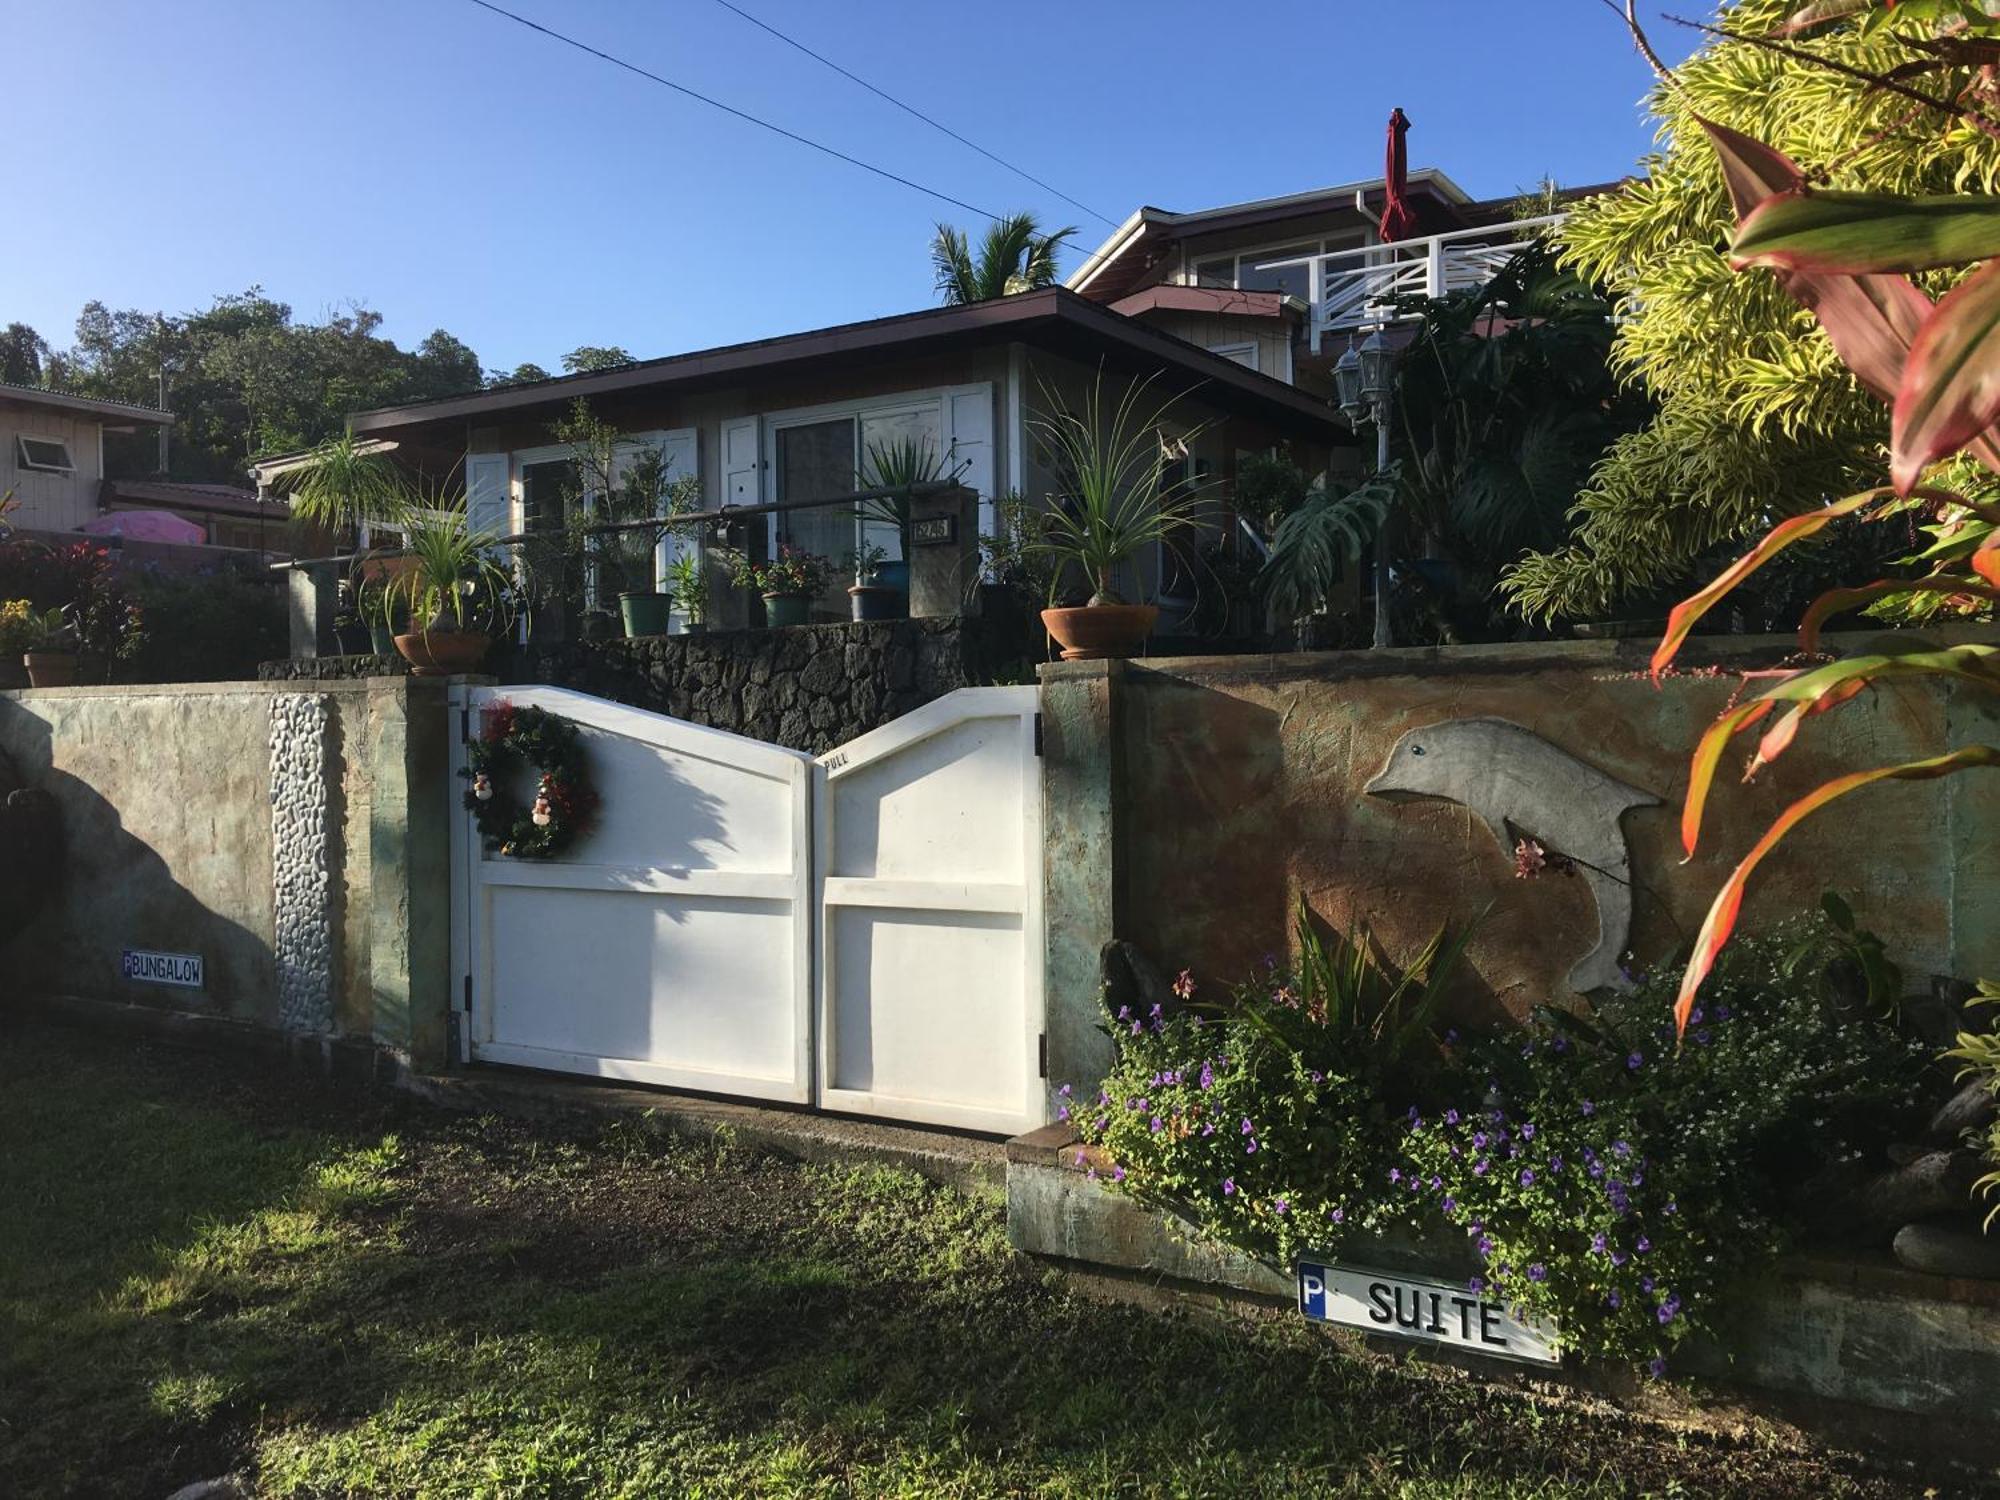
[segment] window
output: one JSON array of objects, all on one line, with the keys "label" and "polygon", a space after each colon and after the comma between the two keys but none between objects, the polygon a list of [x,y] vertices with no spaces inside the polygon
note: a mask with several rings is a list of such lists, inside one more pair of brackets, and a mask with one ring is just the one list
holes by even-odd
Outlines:
[{"label": "window", "polygon": [[1310,266],[1304,264],[1258,269],[1271,262],[1293,260],[1360,249],[1368,242],[1365,233],[1350,233],[1321,240],[1247,249],[1240,252],[1195,260],[1189,278],[1192,284],[1205,287],[1276,291],[1309,302],[1311,290]]},{"label": "window", "polygon": [[60,440],[23,436],[17,438],[20,466],[30,470],[73,474],[75,467],[66,444]]},{"label": "window", "polygon": [[1254,342],[1210,345],[1208,351],[1254,371],[1259,369],[1257,347]]}]

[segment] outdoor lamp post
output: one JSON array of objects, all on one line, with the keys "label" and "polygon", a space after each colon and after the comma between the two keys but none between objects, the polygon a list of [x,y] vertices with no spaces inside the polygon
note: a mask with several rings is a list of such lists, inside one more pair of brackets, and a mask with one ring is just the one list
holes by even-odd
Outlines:
[{"label": "outdoor lamp post", "polygon": [[[1333,368],[1339,405],[1350,426],[1358,430],[1365,422],[1375,425],[1377,440],[1376,473],[1385,472],[1389,463],[1389,421],[1393,399],[1393,353],[1379,328],[1371,333],[1357,352],[1352,341]],[[1377,534],[1374,561],[1375,608],[1373,645],[1381,648],[1392,644],[1389,615],[1389,518],[1386,514]]]}]

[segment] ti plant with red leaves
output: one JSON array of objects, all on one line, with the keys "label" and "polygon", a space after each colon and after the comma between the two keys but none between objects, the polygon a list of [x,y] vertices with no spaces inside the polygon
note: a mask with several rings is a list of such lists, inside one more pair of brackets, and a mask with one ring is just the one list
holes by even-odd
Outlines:
[{"label": "ti plant with red leaves", "polygon": [[[1726,127],[1703,122],[1721,163],[1738,220],[1729,258],[1736,269],[1769,268],[1816,318],[1857,380],[1893,406],[1889,482],[1786,520],[1716,579],[1675,608],[1651,665],[1656,682],[1704,614],[1785,548],[1841,519],[1921,511],[1938,540],[1920,559],[1929,571],[1828,592],[1810,606],[1799,628],[1801,652],[1813,656],[1824,620],[1841,610],[1922,600],[1977,610],[2000,599],[2000,506],[1919,482],[1932,466],[1962,453],[2000,473],[2000,198],[1962,194],[1923,198],[1816,190],[1800,167],[1780,152]],[[1788,749],[1806,720],[1839,708],[1874,683],[1924,677],[2000,694],[2000,647],[1975,643],[1938,647],[1914,640],[1908,650],[1883,650],[1758,677],[1768,684],[1727,710],[1704,734],[1694,753],[1682,822],[1683,847],[1693,856],[1711,784],[1730,742],[1753,728],[1763,730],[1744,774],[1746,781]],[[2000,746],[1973,744],[1923,759],[1853,772],[1825,783],[1785,809],[1728,878],[1706,917],[1676,999],[1676,1024],[1684,1029],[1699,989],[1736,924],[1747,882],[1762,859],[1803,819],[1842,796],[1884,780],[1924,780],[2000,763]],[[1913,272],[1984,262],[1935,302],[1911,277]],[[1811,7],[1796,19],[1801,29],[1872,6]],[[1964,42],[1970,22],[1951,33]]]}]

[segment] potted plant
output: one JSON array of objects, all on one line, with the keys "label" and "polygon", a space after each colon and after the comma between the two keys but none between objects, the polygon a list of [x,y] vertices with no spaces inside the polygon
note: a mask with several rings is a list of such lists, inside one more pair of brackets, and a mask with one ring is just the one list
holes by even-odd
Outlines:
[{"label": "potted plant", "polygon": [[40,614],[30,611],[25,615],[24,646],[22,659],[31,688],[70,687],[76,680],[77,629],[67,611],[58,607]]},{"label": "potted plant", "polygon": [[[928,440],[906,437],[887,442],[870,442],[855,482],[856,490],[871,492],[855,508],[859,520],[895,527],[899,556],[890,559],[885,548],[874,548],[878,555],[868,585],[908,597],[912,494],[917,487],[955,482],[968,466],[962,461],[948,469]],[[894,612],[854,618],[892,618]]]},{"label": "potted plant", "polygon": [[1157,622],[1158,606],[1124,602],[1114,587],[1114,571],[1149,546],[1174,543],[1174,533],[1196,521],[1203,507],[1200,481],[1170,473],[1202,428],[1187,431],[1170,447],[1162,431],[1170,400],[1147,411],[1141,404],[1153,377],[1133,383],[1107,410],[1101,372],[1079,413],[1070,411],[1045,385],[1042,392],[1050,415],[1031,418],[1029,423],[1048,450],[1065,487],[1040,520],[1028,550],[1053,558],[1059,568],[1049,596],[1052,604],[1064,572],[1074,566],[1092,589],[1084,606],[1044,608],[1040,618],[1066,660],[1130,656],[1141,646]]},{"label": "potted plant", "polygon": [[503,628],[512,620],[515,579],[498,557],[498,537],[470,526],[462,494],[440,505],[407,504],[398,523],[405,535],[406,565],[386,584],[390,610],[402,605],[411,628],[393,637],[395,648],[409,661],[415,676],[447,675],[471,671],[484,657],[492,641],[491,627]]},{"label": "potted plant", "polygon": [[370,651],[376,656],[394,656],[397,652],[394,639],[400,611],[388,578],[374,578],[363,582],[357,592],[357,612],[368,633]]},{"label": "potted plant", "polygon": [[778,627],[809,624],[811,604],[825,589],[831,566],[824,556],[782,545],[777,559],[761,562],[740,559],[732,576],[734,582],[763,596],[767,626]]},{"label": "potted plant", "polygon": [[848,589],[852,619],[858,622],[899,618],[904,612],[907,595],[907,567],[903,564],[904,572],[903,588],[884,581],[883,572],[890,566],[885,549],[865,543],[852,555],[854,582]]},{"label": "potted plant", "polygon": [[671,600],[682,612],[684,633],[699,634],[705,630],[709,590],[709,582],[703,558],[697,552],[684,552],[675,556],[665,571]]}]

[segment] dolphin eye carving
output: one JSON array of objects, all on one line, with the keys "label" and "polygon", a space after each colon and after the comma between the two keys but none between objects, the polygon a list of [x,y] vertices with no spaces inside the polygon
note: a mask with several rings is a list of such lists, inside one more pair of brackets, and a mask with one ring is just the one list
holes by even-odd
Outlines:
[{"label": "dolphin eye carving", "polygon": [[1426,750],[1424,746],[1420,744],[1413,744],[1411,747],[1411,753],[1416,756],[1422,756],[1426,754]]}]

